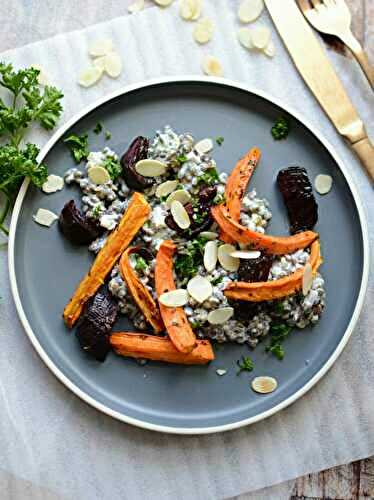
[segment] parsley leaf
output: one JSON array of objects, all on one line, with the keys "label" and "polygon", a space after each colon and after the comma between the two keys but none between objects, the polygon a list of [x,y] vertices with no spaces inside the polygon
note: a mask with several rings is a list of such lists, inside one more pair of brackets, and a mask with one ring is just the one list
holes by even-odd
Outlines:
[{"label": "parsley leaf", "polygon": [[241,361],[239,359],[237,362],[239,369],[237,372],[237,376],[238,375],[243,371],[247,371],[250,372],[254,369],[254,365],[252,359],[247,356],[242,356]]},{"label": "parsley leaf", "polygon": [[70,150],[71,154],[74,159],[76,163],[80,163],[83,159],[87,159],[89,154],[88,143],[88,135],[86,134],[79,136],[75,134],[72,134],[63,141],[66,143]]},{"label": "parsley leaf", "polygon": [[203,184],[208,185],[212,185],[216,183],[216,181],[219,181],[219,175],[217,169],[213,167],[208,169],[202,175],[197,178],[197,185]]},{"label": "parsley leaf", "polygon": [[222,145],[224,141],[224,137],[220,136],[216,138],[216,143],[220,146]]},{"label": "parsley leaf", "polygon": [[193,277],[197,273],[199,266],[203,264],[203,256],[205,245],[208,240],[202,237],[198,237],[198,238],[188,242],[185,248],[183,253],[179,253],[176,258],[174,267],[177,275],[180,280],[186,281]]},{"label": "parsley leaf", "polygon": [[270,330],[271,337],[270,344],[266,348],[266,352],[270,352],[280,360],[284,359],[285,352],[282,343],[292,330],[292,327],[284,323],[272,323]]},{"label": "parsley leaf", "polygon": [[98,122],[95,127],[94,126],[93,132],[98,135],[99,134],[102,132],[103,128],[103,126],[101,122]]},{"label": "parsley leaf", "polygon": [[183,155],[179,155],[176,159],[176,160],[179,165],[183,165],[184,163],[188,161],[188,159],[186,155],[182,154]]},{"label": "parsley leaf", "polygon": [[288,120],[284,117],[279,117],[275,122],[272,128],[271,129],[271,133],[274,139],[277,140],[281,140],[286,139],[289,134],[290,128],[290,124]]},{"label": "parsley leaf", "polygon": [[107,130],[106,129],[104,136],[105,134],[105,140],[110,140],[112,136],[111,132]]},{"label": "parsley leaf", "polygon": [[[0,62],[0,86],[11,98],[5,102],[0,96],[0,136],[3,140],[0,149],[0,191],[5,198],[5,205],[0,215],[0,231],[7,235],[9,230],[4,226],[4,222],[24,177],[29,177],[32,183],[40,188],[47,178],[47,167],[43,164],[38,164],[37,159],[39,148],[34,144],[29,143],[22,145],[23,139],[28,127],[37,122],[44,128],[48,130],[54,127],[62,112],[61,100],[63,95],[56,87],[48,86],[41,89],[38,80],[39,70],[32,68],[14,70],[13,65]],[[6,104],[9,100],[10,104]]]},{"label": "parsley leaf", "polygon": [[115,180],[120,174],[122,170],[121,166],[118,160],[116,160],[112,157],[107,157],[102,166],[107,170],[112,180]]},{"label": "parsley leaf", "polygon": [[140,256],[137,256],[136,259],[135,270],[138,271],[142,271],[146,270],[148,266],[145,260],[145,259]]}]

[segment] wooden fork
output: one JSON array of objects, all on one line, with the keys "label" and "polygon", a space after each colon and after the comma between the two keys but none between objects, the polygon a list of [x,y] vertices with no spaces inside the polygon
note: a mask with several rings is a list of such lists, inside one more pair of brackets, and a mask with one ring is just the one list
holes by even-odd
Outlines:
[{"label": "wooden fork", "polygon": [[370,66],[367,56],[362,47],[351,31],[351,14],[344,0],[297,0],[298,4],[304,15],[313,27],[318,31],[323,33],[337,36],[352,52],[366,76],[373,90],[374,88],[374,68]]}]

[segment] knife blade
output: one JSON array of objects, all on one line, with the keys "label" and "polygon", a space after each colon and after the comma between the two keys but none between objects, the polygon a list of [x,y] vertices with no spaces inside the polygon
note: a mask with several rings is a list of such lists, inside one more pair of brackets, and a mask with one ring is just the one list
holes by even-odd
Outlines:
[{"label": "knife blade", "polygon": [[359,116],[327,56],[312,30],[300,11],[294,0],[265,0],[265,4],[276,27],[296,67],[309,88],[338,131],[345,139],[357,155],[373,181],[374,179],[374,148],[368,137],[364,124]]}]

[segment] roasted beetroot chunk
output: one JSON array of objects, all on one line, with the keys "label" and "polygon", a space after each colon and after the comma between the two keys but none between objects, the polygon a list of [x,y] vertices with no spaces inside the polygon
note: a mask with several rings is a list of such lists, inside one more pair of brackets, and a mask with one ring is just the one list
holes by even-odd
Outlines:
[{"label": "roasted beetroot chunk", "polygon": [[74,200],[72,200],[66,203],[61,212],[59,219],[59,226],[65,237],[75,244],[80,245],[88,244],[95,240],[102,232],[100,227],[93,221],[87,218],[78,208],[75,204]]},{"label": "roasted beetroot chunk", "polygon": [[296,166],[292,166],[282,170],[278,173],[277,180],[278,186],[282,194],[288,213],[290,224],[290,230],[291,234],[313,229],[318,220],[318,207],[313,193],[312,186],[310,182],[305,168]]},{"label": "roasted beetroot chunk", "polygon": [[139,161],[147,158],[149,143],[147,138],[140,136],[133,140],[127,151],[123,155],[121,159],[122,171],[122,176],[129,188],[141,192],[150,187],[153,183],[153,179],[145,177],[135,171],[135,164]]},{"label": "roasted beetroot chunk", "polygon": [[85,352],[97,360],[103,362],[105,359],[110,349],[109,334],[117,318],[117,305],[105,284],[99,290],[87,303],[76,331],[76,334],[81,347]]},{"label": "roasted beetroot chunk", "polygon": [[254,259],[241,259],[238,271],[238,277],[239,281],[250,282],[263,282],[268,280],[269,273],[273,262],[273,256],[263,253],[258,258]]},{"label": "roasted beetroot chunk", "polygon": [[252,303],[247,301],[241,300],[232,301],[230,305],[234,308],[234,316],[236,320],[243,321],[248,321],[252,320],[255,315],[259,313],[261,307],[260,303]]}]

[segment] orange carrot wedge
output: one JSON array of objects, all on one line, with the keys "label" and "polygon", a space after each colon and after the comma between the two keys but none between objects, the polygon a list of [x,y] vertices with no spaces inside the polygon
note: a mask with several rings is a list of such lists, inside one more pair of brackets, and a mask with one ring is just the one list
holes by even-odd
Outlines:
[{"label": "orange carrot wedge", "polygon": [[[160,310],[162,318],[169,336],[178,351],[185,353],[189,353],[196,347],[196,337],[189,323],[183,308],[181,307],[167,307],[159,303]],[[170,239],[162,242],[157,254],[155,272],[155,284],[157,296],[160,297],[162,294],[176,289],[173,274],[173,258],[176,248],[175,244]]]},{"label": "orange carrot wedge", "polygon": [[[253,302],[258,302],[279,299],[293,294],[302,289],[302,285],[304,270],[303,268],[286,277],[273,281],[249,283],[247,282],[233,282],[229,283],[224,292],[225,296],[230,299],[237,300],[241,300]],[[320,253],[320,245],[318,239],[311,244],[311,252],[309,261],[312,267],[313,273],[315,275],[322,261]]]},{"label": "orange carrot wedge", "polygon": [[197,340],[195,349],[189,353],[183,353],[177,350],[173,343],[167,337],[160,337],[136,333],[118,332],[120,333],[113,333],[110,337],[110,342],[112,347],[117,354],[127,357],[146,359],[157,361],[161,361],[178,364],[193,365],[206,364],[213,360],[215,356],[211,345],[208,340]]},{"label": "orange carrot wedge", "polygon": [[[239,222],[240,220],[240,215],[241,203],[250,179],[260,159],[261,151],[257,148],[253,148],[248,151],[244,157],[240,159],[232,171],[228,179],[225,190],[226,206],[228,212],[234,221]],[[230,236],[223,232],[221,232],[220,239],[228,243],[234,242]]]},{"label": "orange carrot wedge", "polygon": [[311,245],[318,237],[318,233],[311,231],[307,231],[286,237],[281,237],[262,234],[251,230],[246,227],[241,225],[232,219],[227,210],[223,205],[212,207],[211,212],[214,219],[224,233],[228,234],[233,241],[250,245],[251,249],[263,250],[270,254],[280,255],[295,252],[296,250],[305,248]]},{"label": "orange carrot wedge", "polygon": [[157,334],[165,329],[158,306],[149,291],[140,280],[130,263],[129,255],[132,253],[136,253],[139,249],[136,247],[129,247],[122,255],[120,262],[120,270],[123,277],[135,302],[143,313],[148,322],[149,322]]},{"label": "orange carrot wedge", "polygon": [[151,209],[144,197],[139,193],[135,192],[132,197],[126,211],[117,227],[109,236],[104,246],[97,255],[95,260],[88,273],[82,280],[70,301],[64,310],[63,317],[67,326],[71,329],[79,317],[82,311],[84,305],[89,298],[95,294],[98,289],[104,282],[106,277],[117,261],[122,253],[127,247],[149,216]]}]

